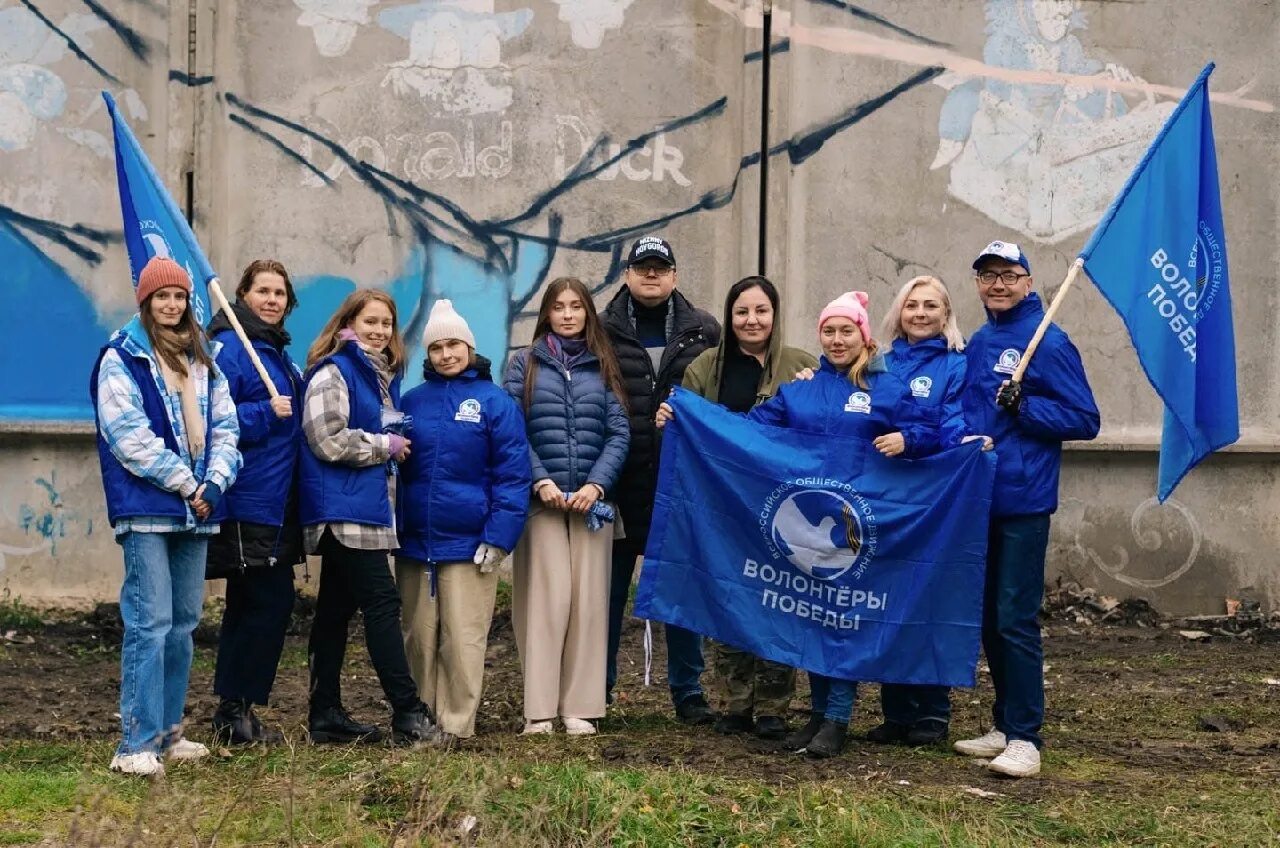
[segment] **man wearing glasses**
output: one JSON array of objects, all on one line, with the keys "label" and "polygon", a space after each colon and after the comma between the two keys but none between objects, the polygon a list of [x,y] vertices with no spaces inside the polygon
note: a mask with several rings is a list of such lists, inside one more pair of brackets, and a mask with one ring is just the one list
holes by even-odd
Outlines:
[{"label": "man wearing glasses", "polygon": [[1033,288],[1030,262],[1017,244],[993,240],[973,263],[978,295],[986,308],[987,322],[975,332],[966,349],[967,373],[962,395],[965,419],[972,432],[992,435],[999,462],[992,498],[983,619],[983,646],[996,694],[993,710],[994,726],[985,736],[956,742],[954,748],[961,754],[992,759],[987,768],[1012,777],[1026,777],[1040,772],[1041,728],[1044,714],[1043,655],[1038,618],[1044,587],[1044,570],[1051,515],[1057,507],[1062,441],[1095,438],[1101,421],[1077,350],[1059,326],[1050,324],[1021,383],[1012,383],[1012,376],[1044,315],[1044,306]]},{"label": "man wearing glasses", "polygon": [[[652,235],[637,239],[628,256],[624,283],[602,314],[602,320],[612,342],[627,390],[631,430],[628,456],[614,494],[620,510],[625,538],[614,542],[610,594],[607,681],[610,703],[617,676],[617,659],[622,623],[637,558],[643,553],[649,531],[657,480],[658,442],[654,420],[658,405],[682,379],[688,364],[705,349],[719,344],[720,328],[713,316],[695,307],[676,290],[677,274],[675,257],[669,242]],[[668,681],[678,719],[687,724],[709,724],[714,718],[699,681],[704,668],[700,635],[667,625]]]}]

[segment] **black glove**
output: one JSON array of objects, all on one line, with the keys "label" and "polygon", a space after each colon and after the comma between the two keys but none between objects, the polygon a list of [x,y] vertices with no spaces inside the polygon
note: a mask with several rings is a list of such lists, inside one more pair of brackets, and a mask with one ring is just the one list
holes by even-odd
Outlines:
[{"label": "black glove", "polygon": [[1010,414],[1016,416],[1019,412],[1023,397],[1021,383],[1014,381],[1005,381],[997,392],[996,404],[1004,409]]}]

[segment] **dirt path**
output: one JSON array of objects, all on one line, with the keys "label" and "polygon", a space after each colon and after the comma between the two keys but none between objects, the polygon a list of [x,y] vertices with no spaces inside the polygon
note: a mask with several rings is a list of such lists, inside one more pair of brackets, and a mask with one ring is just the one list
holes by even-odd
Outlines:
[{"label": "dirt path", "polygon": [[[1045,780],[1013,783],[991,779],[984,770],[938,750],[918,751],[852,742],[845,755],[832,761],[811,761],[747,737],[721,738],[707,728],[687,729],[672,720],[665,687],[661,627],[654,628],[658,643],[653,687],[643,687],[642,623],[631,620],[625,632],[619,702],[602,725],[602,733],[582,746],[551,745],[546,756],[560,758],[586,756],[614,767],[675,766],[715,775],[752,777],[786,783],[838,778],[851,781],[968,784],[1030,799],[1069,786],[1094,792],[1131,791],[1136,780],[1158,782],[1187,769],[1210,770],[1250,783],[1280,780],[1280,685],[1266,681],[1280,679],[1280,644],[1273,640],[1254,643],[1223,639],[1193,644],[1169,629],[1130,627],[1076,627],[1054,621],[1047,625],[1048,707],[1045,735],[1050,745]],[[95,615],[48,619],[43,627],[20,631],[0,644],[0,740],[35,739],[54,742],[113,738],[118,734],[119,626],[113,608],[101,607]],[[501,752],[528,744],[514,736],[520,725],[521,684],[509,622],[500,614],[490,640],[489,673],[477,737],[466,744],[471,750]],[[295,619],[270,709],[263,715],[292,733],[300,731],[306,712],[305,634],[309,623],[305,611]],[[210,690],[216,641],[216,616],[200,626],[188,713],[191,736],[203,740],[216,702]],[[358,632],[353,635],[344,685],[346,706],[358,717],[385,723],[387,714]],[[956,690],[953,735],[984,732],[992,696],[985,678],[978,690]],[[863,688],[854,721],[855,731],[864,731],[878,721],[878,695],[873,686]],[[1055,751],[1071,766],[1054,771]]]}]

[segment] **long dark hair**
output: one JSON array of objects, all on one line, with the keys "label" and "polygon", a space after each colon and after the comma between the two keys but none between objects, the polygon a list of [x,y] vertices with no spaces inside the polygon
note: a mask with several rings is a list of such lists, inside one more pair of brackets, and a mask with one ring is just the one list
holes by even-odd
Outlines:
[{"label": "long dark hair", "polygon": [[140,322],[150,338],[154,352],[178,375],[185,378],[188,372],[186,356],[212,370],[213,363],[204,344],[204,335],[191,308],[191,293],[188,289],[186,307],[176,328],[163,327],[157,323],[151,313],[151,303],[154,293],[148,296],[139,307]]},{"label": "long dark hair", "polygon": [[571,291],[581,299],[585,307],[584,338],[587,349],[599,359],[604,384],[612,391],[625,410],[628,403],[620,368],[604,327],[599,318],[589,290],[581,280],[571,277],[559,277],[549,284],[541,300],[533,337],[527,361],[523,391],[523,405],[526,412],[531,408],[537,361],[532,354],[532,347],[551,333],[550,315],[556,300],[566,290]]},{"label": "long dark hair", "polygon": [[732,329],[732,315],[735,302],[745,292],[753,288],[760,288],[771,303],[774,314],[775,329],[771,329],[771,338],[776,329],[780,299],[775,285],[766,276],[752,275],[743,278],[734,284],[729,290],[725,300],[723,325],[726,350],[740,352],[740,346],[736,335]]}]

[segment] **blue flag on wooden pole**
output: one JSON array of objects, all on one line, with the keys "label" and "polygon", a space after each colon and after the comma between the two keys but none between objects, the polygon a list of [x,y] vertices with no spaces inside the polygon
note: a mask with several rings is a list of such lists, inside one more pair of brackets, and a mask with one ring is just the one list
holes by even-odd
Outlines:
[{"label": "blue flag on wooden pole", "polygon": [[187,222],[117,108],[114,98],[104,90],[103,95],[112,121],[116,160],[116,169],[123,222],[123,230],[135,288],[141,272],[148,260],[157,255],[171,258],[185,268],[193,283],[191,306],[197,321],[204,327],[212,317],[206,285],[216,276]]},{"label": "blue flag on wooden pole", "polygon": [[1206,66],[1172,114],[1080,254],[1087,274],[1123,319],[1146,375],[1165,405],[1159,465],[1158,497],[1163,503],[1185,475],[1208,454],[1239,439],[1239,428],[1234,339],[1226,245],[1207,81],[1215,65]]}]

